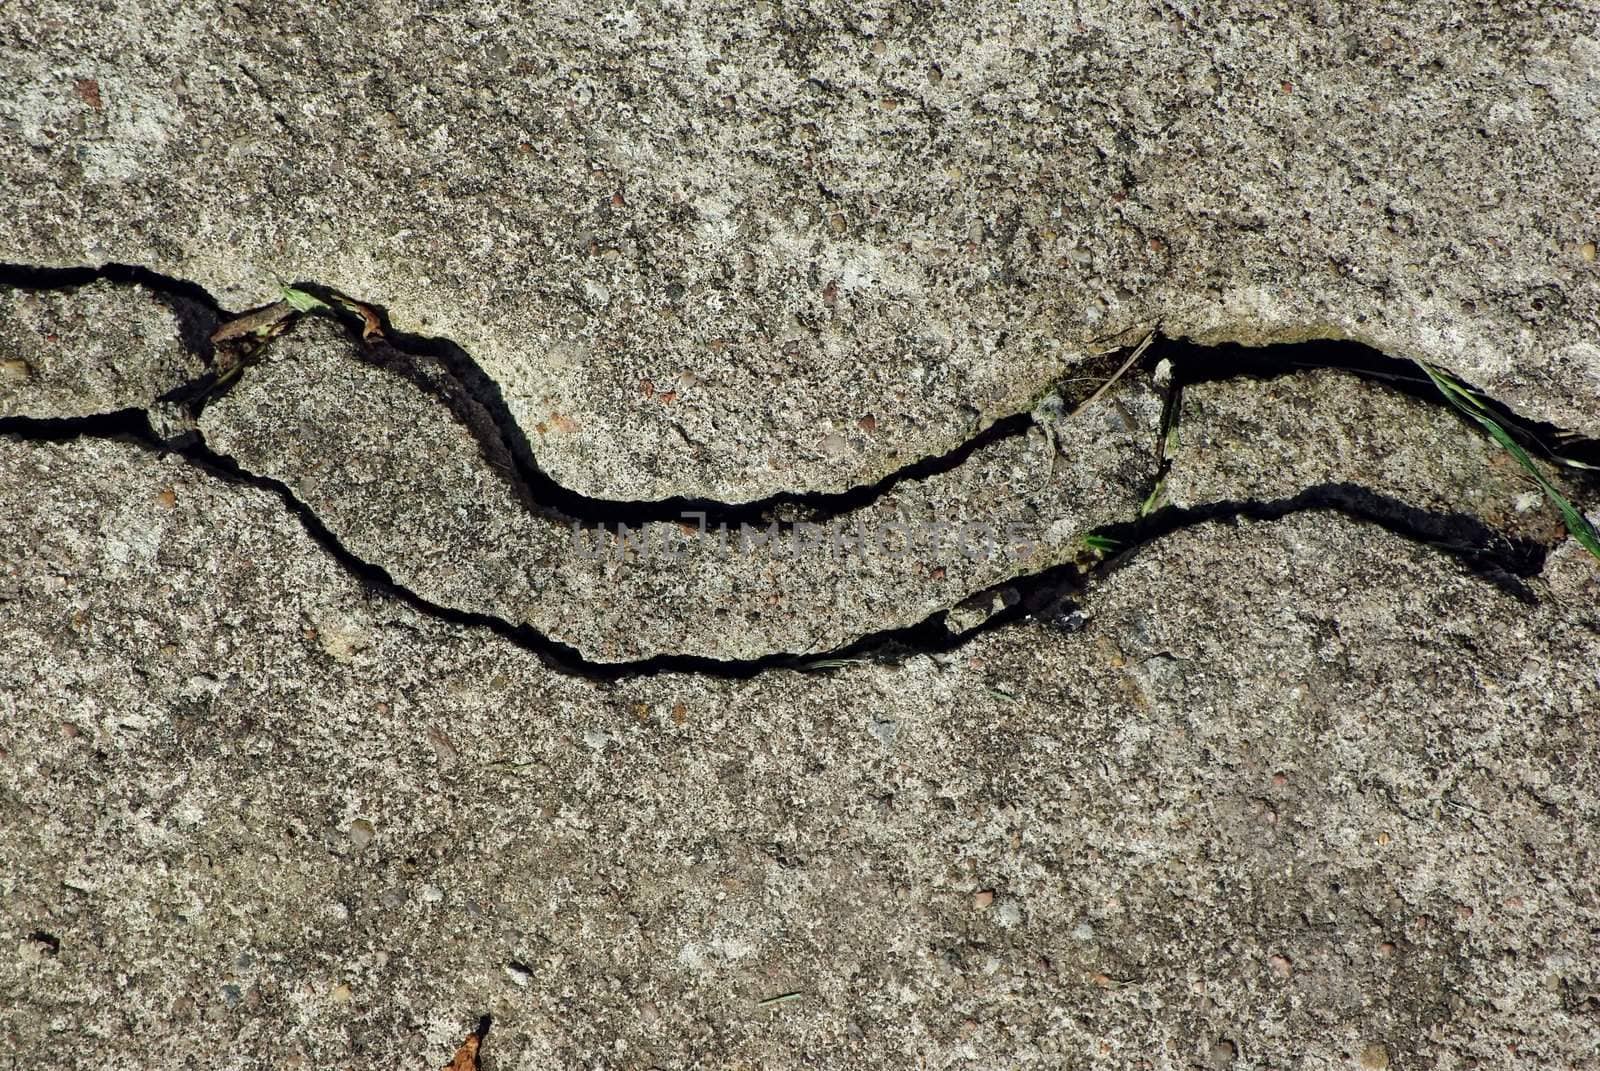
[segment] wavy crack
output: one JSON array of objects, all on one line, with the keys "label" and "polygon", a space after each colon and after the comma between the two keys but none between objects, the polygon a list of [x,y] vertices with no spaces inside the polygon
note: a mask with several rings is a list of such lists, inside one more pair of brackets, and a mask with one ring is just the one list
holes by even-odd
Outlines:
[{"label": "wavy crack", "polygon": [[1198,525],[1244,521],[1268,522],[1306,511],[1329,510],[1364,521],[1453,557],[1474,574],[1528,603],[1535,596],[1524,580],[1539,574],[1547,548],[1525,540],[1511,539],[1467,514],[1434,514],[1352,484],[1313,486],[1286,500],[1219,502],[1196,508],[1166,508],[1138,520],[1105,526],[1095,532],[1123,549],[1098,564],[1062,563],[975,594],[970,601],[996,601],[1003,607],[972,628],[951,628],[949,609],[937,611],[915,624],[872,632],[827,652],[781,653],[748,660],[669,654],[622,662],[599,662],[527,625],[438,603],[396,582],[386,569],[351,552],[315,513],[282,481],[256,474],[197,442],[172,449],[155,434],[141,410],[124,410],[94,418],[0,418],[0,432],[30,441],[59,442],[87,437],[132,443],[156,452],[175,454],[216,479],[273,493],[330,556],[372,590],[441,621],[487,630],[528,650],[557,672],[601,682],[668,673],[692,673],[727,679],[745,679],[772,670],[820,671],[853,661],[896,663],[910,656],[952,652],[981,635],[1029,619],[1068,631],[1080,628],[1079,598],[1159,540]]},{"label": "wavy crack", "polygon": [[[397,577],[393,569],[352,544],[289,479],[256,470],[215,447],[194,422],[255,372],[228,378],[211,343],[220,326],[236,320],[197,285],[118,264],[99,269],[43,269],[0,265],[0,282],[18,289],[66,290],[98,281],[141,286],[160,295],[174,312],[183,344],[206,363],[205,374],[162,392],[156,403],[187,411],[193,428],[175,434],[147,408],[132,407],[88,416],[0,418],[0,432],[24,440],[114,439],[177,455],[216,478],[273,492],[325,552],[375,590],[440,620],[487,629],[531,651],[556,671],[601,680],[671,672],[743,679],[772,669],[819,670],[854,660],[895,661],[911,655],[951,651],[987,632],[1027,619],[1070,630],[1081,626],[1077,599],[1158,539],[1200,524],[1269,521],[1308,510],[1334,510],[1450,555],[1470,572],[1527,602],[1536,597],[1526,581],[1541,571],[1548,543],[1506,533],[1469,512],[1423,508],[1355,482],[1327,479],[1290,495],[1222,499],[1202,504],[1163,504],[1162,495],[1174,462],[1186,390],[1207,383],[1278,377],[1308,369],[1335,369],[1443,408],[1416,366],[1351,342],[1309,342],[1253,349],[1158,338],[1137,366],[1140,378],[1163,373],[1168,381],[1142,508],[1130,518],[1095,524],[1079,533],[1079,552],[989,584],[914,620],[861,631],[855,638],[817,650],[784,650],[747,658],[668,652],[608,660],[507,614],[456,605]],[[444,407],[531,515],[587,529],[678,522],[686,514],[702,514],[707,525],[777,524],[788,528],[846,518],[894,498],[896,491],[954,473],[999,444],[1045,432],[1051,439],[1051,473],[1058,461],[1048,423],[1099,388],[1128,351],[1102,354],[1090,375],[1073,370],[1089,386],[1052,392],[1039,407],[1000,419],[955,448],[844,492],[785,492],[756,502],[728,503],[685,497],[646,501],[595,499],[564,488],[540,469],[531,443],[512,417],[495,382],[451,341],[396,332],[382,308],[356,303],[331,289],[306,283],[299,288],[327,302],[363,362],[401,378]],[[1525,419],[1490,401],[1494,412],[1533,450],[1591,464],[1600,463],[1600,445]]]}]

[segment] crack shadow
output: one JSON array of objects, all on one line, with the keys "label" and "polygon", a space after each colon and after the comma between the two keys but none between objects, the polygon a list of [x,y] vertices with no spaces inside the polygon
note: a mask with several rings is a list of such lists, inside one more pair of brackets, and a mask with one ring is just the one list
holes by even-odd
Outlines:
[{"label": "crack shadow", "polygon": [[[511,411],[500,386],[469,353],[450,339],[398,331],[384,306],[358,301],[315,281],[298,281],[293,285],[329,306],[317,313],[341,324],[360,358],[401,377],[442,403],[456,421],[469,431],[493,469],[509,478],[517,495],[535,515],[582,528],[674,522],[703,513],[706,527],[778,524],[785,530],[800,522],[825,523],[875,503],[899,486],[953,471],[985,447],[1026,433],[1034,423],[1032,411],[1007,414],[944,453],[921,458],[872,481],[839,491],[785,491],[739,504],[688,495],[656,499],[611,499],[585,495],[560,484],[541,467],[532,444]],[[1149,373],[1165,360],[1174,370],[1167,406],[1173,416],[1184,385],[1246,376],[1262,380],[1318,368],[1338,370],[1399,390],[1420,401],[1449,409],[1475,436],[1488,437],[1484,429],[1449,406],[1413,361],[1390,357],[1362,343],[1345,340],[1317,340],[1252,347],[1234,343],[1206,345],[1158,334],[1137,367]],[[0,285],[31,290],[69,290],[97,281],[142,286],[160,295],[176,312],[184,344],[210,367],[216,362],[211,337],[217,326],[247,313],[229,314],[201,285],[130,265],[54,268],[0,263]],[[1559,441],[1562,456],[1600,467],[1600,440],[1574,436],[1553,425],[1526,418],[1478,392],[1492,414],[1526,446],[1550,459]],[[1110,375],[1132,346],[1096,354],[1047,386],[1068,408],[1093,392],[1093,387],[1071,387],[1068,382],[1093,383]],[[184,405],[194,417],[231,387],[213,371],[164,393],[159,400]],[[1567,476],[1590,491],[1600,488],[1600,474],[1568,469]],[[357,307],[374,315],[378,329],[372,332]]]},{"label": "crack shadow", "polygon": [[157,454],[175,454],[216,479],[273,493],[324,551],[374,593],[396,599],[425,616],[448,623],[487,630],[527,650],[556,672],[599,682],[665,674],[695,674],[724,679],[747,679],[772,670],[815,672],[858,661],[895,665],[913,656],[949,653],[979,636],[1022,621],[1035,620],[1071,631],[1078,597],[1134,560],[1140,551],[1162,539],[1200,525],[1249,519],[1268,522],[1302,512],[1327,510],[1365,521],[1454,558],[1468,571],[1528,604],[1536,598],[1523,579],[1538,575],[1547,553],[1539,544],[1509,538],[1468,514],[1428,512],[1351,483],[1319,484],[1290,498],[1267,501],[1229,501],[1182,509],[1170,507],[1133,522],[1103,526],[1089,533],[1115,542],[1117,554],[1090,568],[1073,562],[1054,565],[983,590],[963,601],[997,598],[1005,607],[972,628],[951,630],[948,610],[937,611],[914,624],[875,631],[826,652],[782,652],[747,660],[671,654],[618,662],[598,661],[524,623],[440,604],[398,583],[386,569],[353,553],[285,482],[248,471],[235,460],[197,441],[175,446],[159,437],[142,409],[127,409],[97,416],[66,418],[0,418],[0,434],[38,442],[65,442],[87,438],[131,443]]},{"label": "crack shadow", "polygon": [[[1028,619],[1072,631],[1082,619],[1074,613],[1079,597],[1165,537],[1203,524],[1271,521],[1306,511],[1334,511],[1443,552],[1472,574],[1527,604],[1536,600],[1528,581],[1543,568],[1547,548],[1532,541],[1512,538],[1468,514],[1427,511],[1351,482],[1324,483],[1283,499],[1222,501],[1192,508],[1163,507],[1139,518],[1094,529],[1085,538],[1116,549],[1102,561],[1061,563],[977,592],[963,602],[996,600],[1003,608],[966,630],[952,628],[948,608],[912,624],[872,632],[822,653],[776,653],[748,660],[669,654],[622,662],[600,662],[526,624],[439,604],[399,584],[384,567],[355,555],[286,482],[249,471],[232,457],[208,446],[198,432],[164,440],[145,409],[131,408],[84,417],[3,417],[0,433],[29,441],[64,442],[86,437],[125,442],[159,453],[174,453],[216,479],[273,493],[325,552],[370,589],[441,621],[490,631],[529,651],[555,671],[600,682],[674,672],[742,680],[772,670],[816,671],[855,661],[897,663],[910,656],[950,652],[982,634]],[[381,306],[361,305],[318,283],[295,284],[328,303],[362,359],[398,375],[440,401],[469,430],[496,471],[509,474],[524,505],[540,516],[589,528],[680,521],[684,513],[705,514],[707,526],[828,521],[872,504],[899,485],[952,471],[989,444],[1026,433],[1035,420],[1030,412],[1003,417],[950,451],[919,460],[870,483],[838,492],[784,492],[741,504],[691,497],[644,500],[595,499],[564,487],[544,472],[497,384],[466,352],[450,340],[397,332]],[[1174,370],[1161,429],[1175,418],[1185,384],[1241,377],[1270,378],[1314,368],[1338,369],[1451,409],[1415,364],[1348,341],[1305,342],[1253,347],[1158,337],[1138,366],[1149,372],[1165,361]],[[232,318],[201,286],[131,266],[52,269],[0,264],[0,285],[36,290],[68,290],[99,281],[150,288],[174,309],[184,343],[214,370],[161,396],[196,415],[228,386],[218,381],[210,336]],[[1600,465],[1600,440],[1574,438],[1485,399],[1505,425],[1549,456],[1556,440],[1567,457]],[[1128,350],[1098,355],[1108,375]],[[377,317],[375,332],[357,307]],[[1591,487],[1597,482],[1582,472],[1574,478]],[[1463,424],[1482,436],[1483,428],[1462,417]],[[1158,484],[1170,462],[1163,452]]]}]

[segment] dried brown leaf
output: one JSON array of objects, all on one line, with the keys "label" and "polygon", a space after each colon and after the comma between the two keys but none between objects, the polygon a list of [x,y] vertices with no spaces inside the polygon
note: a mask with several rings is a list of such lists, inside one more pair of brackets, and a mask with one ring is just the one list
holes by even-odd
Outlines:
[{"label": "dried brown leaf", "polygon": [[279,334],[297,314],[287,302],[281,301],[264,308],[239,316],[220,325],[212,334],[211,341],[215,345],[238,339],[254,338],[264,340]]},{"label": "dried brown leaf", "polygon": [[381,321],[375,310],[366,305],[344,296],[336,294],[333,299],[344,309],[361,317],[363,322],[361,337],[364,342],[375,336],[379,337],[383,335]]},{"label": "dried brown leaf", "polygon": [[488,1021],[487,1016],[464,1040],[451,1061],[443,1067],[443,1071],[480,1071],[479,1050],[483,1040],[488,1031]]}]

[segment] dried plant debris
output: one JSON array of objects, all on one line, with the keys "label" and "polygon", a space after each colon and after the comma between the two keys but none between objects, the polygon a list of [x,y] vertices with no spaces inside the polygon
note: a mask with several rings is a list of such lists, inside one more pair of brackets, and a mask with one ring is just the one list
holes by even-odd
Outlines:
[{"label": "dried plant debris", "polygon": [[443,1071],[480,1071],[480,1052],[482,1044],[488,1033],[490,1025],[490,1017],[484,1016],[472,1032],[467,1035],[449,1063],[444,1066]]}]

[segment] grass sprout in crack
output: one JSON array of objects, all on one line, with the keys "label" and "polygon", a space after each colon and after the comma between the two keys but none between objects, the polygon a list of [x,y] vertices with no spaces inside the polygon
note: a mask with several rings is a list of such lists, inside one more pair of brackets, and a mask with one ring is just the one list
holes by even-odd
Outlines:
[{"label": "grass sprout in crack", "polygon": [[[1453,407],[1480,426],[1517,461],[1559,511],[1570,534],[1596,559],[1600,561],[1600,536],[1584,514],[1547,478],[1529,454],[1494,415],[1485,400],[1476,392],[1467,389],[1446,373],[1425,362],[1417,361],[1419,366]],[[1567,464],[1589,469],[1594,466],[1569,459],[1558,459]]]}]

